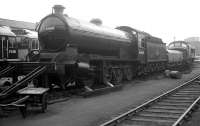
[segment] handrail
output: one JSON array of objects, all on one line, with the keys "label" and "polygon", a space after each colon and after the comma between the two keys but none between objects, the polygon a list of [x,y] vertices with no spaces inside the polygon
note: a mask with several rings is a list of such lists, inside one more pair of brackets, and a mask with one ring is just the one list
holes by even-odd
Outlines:
[{"label": "handrail", "polygon": [[46,71],[47,67],[46,69],[46,66],[40,66],[36,68],[25,76],[25,77],[18,81],[13,84],[12,86],[5,90],[1,92],[0,97],[0,99],[8,96],[15,92],[21,88],[25,87],[28,81],[30,81],[45,71]]},{"label": "handrail", "polygon": [[[30,96],[29,95],[25,96],[17,100],[17,101],[14,101],[6,104],[0,104],[1,107],[6,107],[6,106],[21,106],[20,104],[26,101]],[[23,106],[23,105],[22,106]]]},{"label": "handrail", "polygon": [[[18,81],[14,84],[13,83],[13,87],[11,87],[11,89],[15,88],[23,84],[28,81],[29,81],[35,77],[36,76],[43,72],[45,71],[43,70],[47,70],[46,69],[45,65],[44,67],[40,66],[38,67],[29,73],[22,79]],[[4,92],[5,91],[1,92],[4,93]]]},{"label": "handrail", "polygon": [[10,71],[14,70],[15,68],[15,66],[9,66],[4,69],[0,71],[0,77],[2,77],[2,76]]}]

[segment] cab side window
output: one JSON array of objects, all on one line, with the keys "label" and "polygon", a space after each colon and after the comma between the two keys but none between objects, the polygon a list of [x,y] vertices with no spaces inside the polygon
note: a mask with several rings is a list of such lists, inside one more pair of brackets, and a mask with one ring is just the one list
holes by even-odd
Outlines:
[{"label": "cab side window", "polygon": [[142,34],[138,33],[138,47],[143,48],[145,48],[145,39],[144,41],[145,36]]}]

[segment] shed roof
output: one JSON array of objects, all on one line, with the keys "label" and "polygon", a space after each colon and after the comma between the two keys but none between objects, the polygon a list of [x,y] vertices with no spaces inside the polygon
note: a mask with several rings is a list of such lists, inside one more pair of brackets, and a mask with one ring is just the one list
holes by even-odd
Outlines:
[{"label": "shed roof", "polygon": [[36,25],[35,23],[20,21],[12,20],[0,18],[0,26],[8,26],[13,28],[24,29],[34,30]]}]

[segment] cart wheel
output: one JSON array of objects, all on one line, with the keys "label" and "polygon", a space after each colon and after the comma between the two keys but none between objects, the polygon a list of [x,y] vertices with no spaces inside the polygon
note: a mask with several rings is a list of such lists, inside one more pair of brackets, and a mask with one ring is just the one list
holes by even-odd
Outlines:
[{"label": "cart wheel", "polygon": [[42,97],[41,101],[42,105],[41,108],[43,113],[45,113],[47,109],[47,93],[45,93]]}]

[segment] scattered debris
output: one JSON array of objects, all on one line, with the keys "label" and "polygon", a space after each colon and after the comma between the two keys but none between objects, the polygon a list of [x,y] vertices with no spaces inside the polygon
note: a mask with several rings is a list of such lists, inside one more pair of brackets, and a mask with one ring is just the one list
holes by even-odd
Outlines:
[{"label": "scattered debris", "polygon": [[165,76],[168,77],[176,79],[181,79],[182,75],[181,72],[177,71],[175,71],[165,70]]}]

